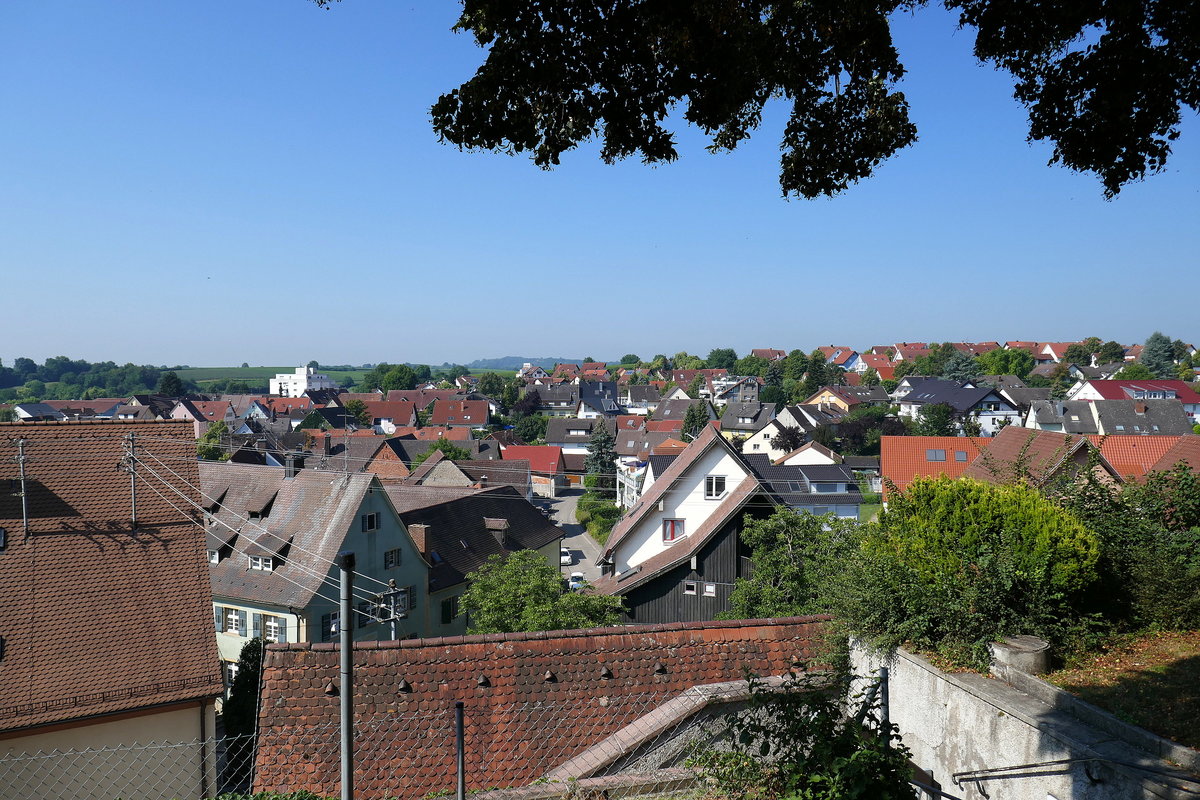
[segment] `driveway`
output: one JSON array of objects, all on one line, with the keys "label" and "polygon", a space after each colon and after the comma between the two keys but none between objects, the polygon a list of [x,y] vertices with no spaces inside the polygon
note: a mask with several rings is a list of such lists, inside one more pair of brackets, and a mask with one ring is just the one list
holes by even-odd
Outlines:
[{"label": "driveway", "polygon": [[577,523],[575,514],[579,498],[583,493],[582,489],[574,488],[560,491],[558,498],[549,501],[545,500],[539,501],[549,505],[552,509],[550,520],[563,529],[565,533],[562,545],[571,551],[574,562],[572,566],[562,565],[564,575],[577,571],[583,572],[587,581],[594,581],[600,577],[600,569],[594,563],[600,555],[600,546],[587,533],[583,526]]}]

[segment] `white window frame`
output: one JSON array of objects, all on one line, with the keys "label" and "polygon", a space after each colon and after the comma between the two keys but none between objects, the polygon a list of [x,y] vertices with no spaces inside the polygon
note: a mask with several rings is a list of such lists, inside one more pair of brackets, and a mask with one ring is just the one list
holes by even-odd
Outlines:
[{"label": "white window frame", "polygon": [[224,631],[230,633],[241,636],[247,636],[248,632],[245,625],[242,621],[247,613],[239,608],[227,607],[223,610],[225,623]]},{"label": "white window frame", "polygon": [[[704,493],[705,499],[714,500],[718,500],[724,497],[727,493],[727,477],[724,475],[709,475],[705,476]],[[720,490],[717,492],[717,482],[720,481]]]},{"label": "white window frame", "polygon": [[685,519],[673,518],[670,519],[663,519],[661,524],[662,540],[664,544],[672,544],[686,537],[685,526]]},{"label": "white window frame", "polygon": [[213,550],[208,550],[207,552],[208,562],[212,564],[216,564],[220,563],[220,549],[215,549]]},{"label": "white window frame", "polygon": [[274,566],[272,557],[268,556],[248,556],[248,569],[258,571],[264,571],[269,572],[273,571]]},{"label": "white window frame", "polygon": [[703,595],[706,597],[716,597],[717,593],[717,584],[713,583],[704,583],[703,588]]},{"label": "white window frame", "polygon": [[686,595],[697,595],[697,581],[685,581],[683,585],[683,593]]}]

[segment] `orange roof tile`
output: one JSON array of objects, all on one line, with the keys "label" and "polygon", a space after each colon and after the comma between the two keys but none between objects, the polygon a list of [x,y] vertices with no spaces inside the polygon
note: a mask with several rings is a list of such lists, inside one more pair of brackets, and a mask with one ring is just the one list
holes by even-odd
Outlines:
[{"label": "orange roof tile", "polygon": [[1148,472],[1182,439],[1187,438],[1182,436],[1126,435],[1111,435],[1107,436],[1089,435],[1091,443],[1100,447],[1101,453],[1123,478],[1141,479]]},{"label": "orange roof tile", "polygon": [[[881,441],[881,474],[884,479],[884,495],[887,499],[889,481],[902,492],[915,478],[940,476],[957,477],[963,473],[980,452],[988,447],[994,440],[985,437],[916,436],[882,436]],[[939,451],[945,460],[930,460],[930,451]]]}]

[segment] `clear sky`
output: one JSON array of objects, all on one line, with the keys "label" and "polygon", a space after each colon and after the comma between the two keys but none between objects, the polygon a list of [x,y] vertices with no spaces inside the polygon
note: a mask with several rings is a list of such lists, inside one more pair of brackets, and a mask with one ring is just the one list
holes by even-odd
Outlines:
[{"label": "clear sky", "polygon": [[1200,124],[1190,115],[1167,171],[1104,201],[1096,178],[1046,166],[1048,147],[1027,144],[1025,112],[1011,97],[1011,79],[974,61],[971,35],[938,8],[897,19],[895,37],[908,73],[904,85],[921,140],[839,198],[784,201],[777,186],[781,108],[733,155],[708,155],[698,132],[682,130],[680,161],[652,169],[634,160],[608,167],[585,145],[548,173],[521,157],[462,152],[437,142],[427,119],[431,103],[471,75],[484,56],[469,37],[449,31],[460,5],[452,0],[346,0],[326,12],[303,0],[261,0],[251,3],[63,0],[0,4],[0,288],[4,321],[0,358],[66,356],[91,360],[190,365],[464,361],[508,355],[618,356],[763,347],[868,346],[904,340],[1074,339],[1095,335],[1131,343],[1156,330],[1195,341],[1200,267]]}]

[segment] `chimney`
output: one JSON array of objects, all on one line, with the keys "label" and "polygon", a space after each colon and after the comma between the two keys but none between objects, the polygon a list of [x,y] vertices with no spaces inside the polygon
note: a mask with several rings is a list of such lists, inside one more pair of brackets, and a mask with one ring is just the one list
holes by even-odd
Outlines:
[{"label": "chimney", "polygon": [[331,434],[327,431],[323,433],[323,455],[327,457],[331,455]]},{"label": "chimney", "polygon": [[1136,401],[1134,407],[1135,413],[1139,415],[1145,415],[1147,411],[1147,404],[1143,401]]},{"label": "chimney", "polygon": [[486,489],[488,485],[488,479],[487,475],[481,475],[478,480],[478,484],[479,488]]},{"label": "chimney", "polygon": [[297,472],[294,453],[288,452],[285,457],[285,478],[290,479],[295,477]]},{"label": "chimney", "polygon": [[427,546],[429,526],[425,524],[411,524],[406,527],[409,534],[420,553],[427,554]]}]

